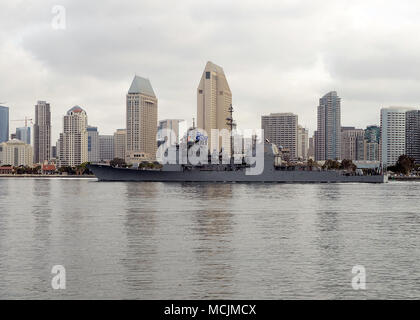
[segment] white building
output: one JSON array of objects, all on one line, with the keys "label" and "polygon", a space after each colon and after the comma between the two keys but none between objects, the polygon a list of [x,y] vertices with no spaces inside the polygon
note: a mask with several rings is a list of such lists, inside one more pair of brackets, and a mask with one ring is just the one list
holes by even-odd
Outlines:
[{"label": "white building", "polygon": [[59,166],[76,166],[88,161],[88,143],[87,120],[87,113],[79,106],[75,106],[70,109],[64,117],[63,126],[63,133],[60,134],[59,147]]},{"label": "white building", "polygon": [[14,139],[0,144],[0,165],[9,165],[17,167],[20,166],[33,166],[33,150],[31,145],[26,144],[20,140]]},{"label": "white building", "polygon": [[400,107],[381,108],[381,141],[380,145],[381,149],[380,153],[381,157],[380,161],[384,167],[395,165],[400,155],[405,154],[406,150],[405,135],[406,137],[406,112],[412,110],[412,108]]},{"label": "white building", "polygon": [[159,121],[158,132],[158,142],[162,142],[165,138],[164,133],[165,135],[165,130],[171,130],[174,134],[174,136],[170,136],[166,137],[168,140],[168,144],[170,145],[174,145],[179,144],[180,140],[180,137],[183,137],[187,132],[187,125],[185,120],[175,119],[167,119]]},{"label": "white building", "polygon": [[297,157],[302,160],[304,160],[304,161],[308,159],[309,141],[309,133],[307,129],[302,127],[303,126],[298,125],[298,134],[297,153]]}]

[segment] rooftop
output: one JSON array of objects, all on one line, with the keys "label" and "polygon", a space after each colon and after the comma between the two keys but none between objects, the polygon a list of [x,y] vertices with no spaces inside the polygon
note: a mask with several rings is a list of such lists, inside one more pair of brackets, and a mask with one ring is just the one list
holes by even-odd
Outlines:
[{"label": "rooftop", "polygon": [[67,115],[69,115],[73,113],[80,113],[85,112],[86,114],[85,110],[82,110],[84,109],[79,106],[77,105],[68,110]]},{"label": "rooftop", "polygon": [[156,97],[150,82],[149,79],[148,79],[135,75],[128,92],[128,94],[142,94],[147,95],[152,97]]}]

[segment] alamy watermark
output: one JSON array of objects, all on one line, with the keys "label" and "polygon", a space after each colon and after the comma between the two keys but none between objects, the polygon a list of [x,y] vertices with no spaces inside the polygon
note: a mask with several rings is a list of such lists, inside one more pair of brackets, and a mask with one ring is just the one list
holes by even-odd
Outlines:
[{"label": "alamy watermark", "polygon": [[264,170],[264,133],[262,129],[255,129],[235,130],[231,132],[226,129],[212,129],[210,137],[204,129],[195,129],[191,130],[179,142],[175,132],[171,129],[160,129],[157,135],[158,141],[162,142],[158,148],[156,158],[163,164],[189,164],[195,166],[200,165],[237,164],[246,164],[246,175],[260,175]]},{"label": "alamy watermark", "polygon": [[366,290],[366,270],[364,266],[360,265],[357,265],[352,268],[352,274],[354,275],[352,279],[352,288],[355,290]]},{"label": "alamy watermark", "polygon": [[53,5],[51,12],[53,16],[51,22],[51,27],[55,30],[65,30],[67,25],[66,24],[66,10],[64,6],[60,5],[55,5],[54,7]]},{"label": "alamy watermark", "polygon": [[51,285],[54,290],[62,290],[66,289],[66,271],[64,266],[60,265],[54,265],[52,268],[51,273],[53,276],[51,281]]}]

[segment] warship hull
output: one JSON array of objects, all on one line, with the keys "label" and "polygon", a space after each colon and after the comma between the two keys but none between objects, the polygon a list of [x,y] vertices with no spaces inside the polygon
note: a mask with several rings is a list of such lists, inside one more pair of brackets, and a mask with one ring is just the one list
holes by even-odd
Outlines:
[{"label": "warship hull", "polygon": [[201,169],[168,171],[160,170],[147,170],[128,168],[119,168],[106,165],[89,165],[89,168],[98,179],[100,181],[127,181],[150,182],[254,182],[277,183],[380,183],[384,183],[388,181],[387,175],[346,175],[339,171],[330,170],[328,171],[300,171],[274,170],[264,170],[261,174],[255,175],[246,174],[246,170],[219,171],[213,170],[199,170]]}]

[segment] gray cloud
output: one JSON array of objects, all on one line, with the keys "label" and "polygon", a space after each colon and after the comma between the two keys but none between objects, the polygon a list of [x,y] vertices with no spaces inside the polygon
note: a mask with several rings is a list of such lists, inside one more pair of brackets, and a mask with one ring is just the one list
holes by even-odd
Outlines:
[{"label": "gray cloud", "polygon": [[101,132],[110,134],[117,128],[124,126],[125,114],[125,94],[135,73],[150,78],[159,99],[159,118],[184,118],[190,121],[196,111],[196,88],[206,61],[210,60],[223,66],[232,90],[236,114],[240,127],[259,127],[261,114],[290,111],[297,113],[301,123],[313,130],[316,125],[316,108],[320,95],[335,89],[343,99],[343,124],[361,126],[379,122],[379,108],[388,105],[418,105],[420,100],[419,82],[420,44],[415,39],[420,30],[419,14],[420,6],[416,1],[387,1],[387,7],[380,1],[253,1],[230,2],[222,1],[61,1],[67,12],[67,30],[55,30],[51,28],[51,9],[57,2],[48,0],[35,2],[6,0],[1,3],[0,18],[0,70],[3,80],[0,89],[0,100],[9,101],[12,117],[17,119],[33,114],[33,106],[37,100],[44,99],[52,103],[55,138],[61,129],[63,113],[74,104],[80,104],[87,110],[90,124],[98,125]]}]

